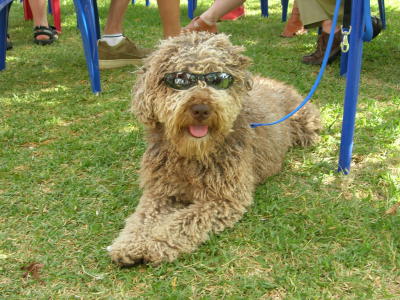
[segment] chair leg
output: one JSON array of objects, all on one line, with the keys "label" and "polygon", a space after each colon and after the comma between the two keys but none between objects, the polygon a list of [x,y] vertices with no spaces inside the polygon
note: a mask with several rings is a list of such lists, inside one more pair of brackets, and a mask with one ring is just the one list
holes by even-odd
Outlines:
[{"label": "chair leg", "polygon": [[282,10],[282,22],[286,22],[287,20],[287,16],[288,4],[289,0],[281,0]]},{"label": "chair leg", "polygon": [[[99,18],[97,2],[97,0],[93,0],[93,5],[94,19],[95,23],[96,35],[97,40],[99,40],[101,37],[100,27]],[[97,46],[97,41],[96,44]]]},{"label": "chair leg", "polygon": [[0,10],[0,71],[5,69],[6,65],[6,51],[8,22],[8,8],[9,4],[1,9]]},{"label": "chair leg", "polygon": [[343,53],[343,51],[340,56],[340,76],[346,76],[346,75],[348,68],[348,52]]},{"label": "chair leg", "polygon": [[261,13],[263,17],[267,17],[269,16],[268,11],[268,0],[260,0],[261,9]]},{"label": "chair leg", "polygon": [[29,0],[23,0],[24,15],[24,19],[27,20],[32,20],[33,18],[32,12],[30,7]]},{"label": "chair leg", "polygon": [[356,110],[359,87],[360,75],[362,58],[363,42],[362,38],[364,29],[363,27],[362,6],[363,8],[362,0],[353,0],[352,5],[351,23],[352,31],[352,37],[350,40],[350,46],[348,56],[348,67],[346,81],[346,85],[342,129],[339,162],[338,167],[338,171],[347,174],[350,172],[355,124]]},{"label": "chair leg", "polygon": [[51,5],[54,22],[54,25],[57,31],[60,32],[61,32],[61,15],[60,4],[60,0],[51,0]]},{"label": "chair leg", "polygon": [[193,19],[194,17],[194,12],[196,8],[196,6],[197,4],[195,0],[188,0],[188,17],[189,19]]},{"label": "chair leg", "polygon": [[386,21],[385,8],[385,4],[384,0],[378,0],[379,9],[381,22],[382,22],[382,29],[386,29]]},{"label": "chair leg", "polygon": [[96,0],[74,0],[74,3],[78,21],[78,26],[81,32],[82,41],[88,70],[91,83],[92,91],[95,93],[99,93],[101,90],[99,64],[98,57],[97,38],[96,25],[95,14],[96,16],[95,8],[97,8],[97,4]]}]

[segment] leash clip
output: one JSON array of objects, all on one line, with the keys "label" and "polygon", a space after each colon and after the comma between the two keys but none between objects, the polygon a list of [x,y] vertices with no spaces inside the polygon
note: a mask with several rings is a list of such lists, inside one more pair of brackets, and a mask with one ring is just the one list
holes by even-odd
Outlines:
[{"label": "leash clip", "polygon": [[351,31],[351,26],[349,26],[349,30],[347,31],[343,30],[343,24],[341,27],[341,31],[343,38],[341,44],[341,49],[342,53],[345,53],[349,51],[350,45],[349,46],[348,36],[350,35]]}]

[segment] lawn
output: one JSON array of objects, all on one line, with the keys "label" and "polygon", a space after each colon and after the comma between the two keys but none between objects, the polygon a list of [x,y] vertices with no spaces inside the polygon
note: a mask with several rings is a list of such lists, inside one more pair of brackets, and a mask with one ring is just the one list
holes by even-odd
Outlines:
[{"label": "lawn", "polygon": [[[23,9],[19,1],[13,4],[8,26],[15,48],[7,53],[7,70],[0,72],[0,299],[337,299],[400,299],[400,213],[395,210],[400,195],[400,1],[386,0],[387,29],[373,41],[365,44],[351,173],[347,176],[336,172],[339,148],[345,79],[339,76],[339,61],[330,65],[312,101],[321,108],[323,127],[320,144],[307,149],[295,148],[287,154],[284,170],[261,185],[254,194],[254,205],[234,228],[212,237],[195,252],[184,256],[172,263],[121,269],[111,262],[105,249],[117,235],[127,216],[133,212],[140,196],[137,173],[145,146],[142,127],[129,112],[132,85],[135,81],[135,68],[129,67],[101,72],[102,93],[96,97],[91,91],[72,0],[62,0],[63,31],[57,44],[43,47],[32,44],[32,22],[23,20]],[[238,21],[219,23],[219,30],[231,35],[233,43],[244,45],[248,56],[253,59],[252,72],[290,83],[305,96],[309,91],[320,68],[301,64],[301,56],[313,51],[317,33],[313,30],[307,35],[289,39],[278,37],[284,25],[280,20],[280,0],[270,1],[270,18],[261,18],[258,0],[249,0],[246,4],[246,17]],[[155,0],[149,8],[140,2],[129,8],[125,21],[125,34],[142,46],[156,47],[162,32]],[[101,0],[98,7],[103,28],[109,2]],[[210,1],[199,1],[197,15],[209,6]],[[187,24],[186,7],[182,2],[182,25]],[[377,2],[372,0],[372,11],[377,15]]]}]

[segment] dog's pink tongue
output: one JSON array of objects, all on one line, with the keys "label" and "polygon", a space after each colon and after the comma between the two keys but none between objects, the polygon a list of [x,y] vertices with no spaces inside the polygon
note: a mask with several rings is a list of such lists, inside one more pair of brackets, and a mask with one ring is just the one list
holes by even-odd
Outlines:
[{"label": "dog's pink tongue", "polygon": [[189,125],[189,130],[190,134],[194,137],[200,138],[206,136],[208,132],[208,126],[204,125],[191,125],[190,127]]}]

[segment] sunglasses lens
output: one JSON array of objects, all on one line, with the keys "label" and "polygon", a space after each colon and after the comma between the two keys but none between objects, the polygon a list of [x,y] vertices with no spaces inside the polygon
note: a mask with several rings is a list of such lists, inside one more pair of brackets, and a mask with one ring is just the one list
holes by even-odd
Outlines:
[{"label": "sunglasses lens", "polygon": [[183,72],[177,72],[175,73],[169,73],[164,76],[164,81],[166,85],[174,89],[181,90],[189,89],[190,88],[197,84],[197,79],[195,75],[189,73]]},{"label": "sunglasses lens", "polygon": [[164,76],[163,80],[166,85],[174,89],[179,90],[185,90],[190,88],[196,85],[199,80],[204,80],[208,86],[210,86],[216,89],[225,89],[229,88],[232,84],[234,80],[233,76],[227,73],[222,72],[218,72],[210,73],[203,75],[198,75],[186,72],[176,72],[174,73],[169,73]]},{"label": "sunglasses lens", "polygon": [[216,72],[214,73],[210,73],[205,75],[205,80],[208,85],[213,87],[216,89],[226,89],[230,87],[234,81],[233,76],[227,73],[221,72]]}]

